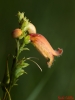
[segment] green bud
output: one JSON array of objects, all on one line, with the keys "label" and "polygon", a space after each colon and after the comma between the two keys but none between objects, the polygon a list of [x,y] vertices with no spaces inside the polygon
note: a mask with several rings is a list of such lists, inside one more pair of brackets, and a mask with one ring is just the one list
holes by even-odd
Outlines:
[{"label": "green bud", "polygon": [[20,29],[21,27],[22,31],[26,32],[28,29],[29,24],[29,20],[25,17],[24,17],[21,22],[20,25]]},{"label": "green bud", "polygon": [[30,42],[30,36],[28,34],[24,39],[25,44],[29,44]]},{"label": "green bud", "polygon": [[17,15],[19,19],[19,23],[24,17],[24,12],[20,13],[19,11]]}]

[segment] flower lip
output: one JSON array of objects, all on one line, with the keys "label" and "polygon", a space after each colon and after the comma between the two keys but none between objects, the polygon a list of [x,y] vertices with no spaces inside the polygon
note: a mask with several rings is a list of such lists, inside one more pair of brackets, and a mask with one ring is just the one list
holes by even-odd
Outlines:
[{"label": "flower lip", "polygon": [[48,67],[52,67],[51,66],[54,60],[54,56],[58,56],[62,55],[63,51],[62,49],[58,48],[58,50],[54,50],[51,45],[48,41],[43,35],[39,34],[30,33],[29,36],[30,34],[30,39],[32,43],[41,54],[47,59],[49,59],[51,60],[48,60],[47,65],[48,63]]}]

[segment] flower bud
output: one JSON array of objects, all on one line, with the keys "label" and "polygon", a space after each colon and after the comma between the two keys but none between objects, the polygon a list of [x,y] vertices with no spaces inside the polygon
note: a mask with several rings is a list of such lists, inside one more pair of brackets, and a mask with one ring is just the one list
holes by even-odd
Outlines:
[{"label": "flower bud", "polygon": [[18,28],[14,30],[13,30],[12,34],[13,38],[19,38],[21,36],[22,32],[22,30]]},{"label": "flower bud", "polygon": [[36,30],[35,26],[31,23],[29,23],[28,27],[28,31],[29,33],[33,33],[36,34]]},{"label": "flower bud", "polygon": [[20,13],[19,11],[17,15],[19,19],[19,23],[24,17],[24,12]]}]

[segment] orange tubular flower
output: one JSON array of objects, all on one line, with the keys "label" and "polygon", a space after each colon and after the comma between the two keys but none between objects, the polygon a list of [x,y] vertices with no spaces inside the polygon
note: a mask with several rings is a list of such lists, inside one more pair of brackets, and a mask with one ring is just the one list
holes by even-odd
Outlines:
[{"label": "orange tubular flower", "polygon": [[49,42],[47,40],[43,35],[39,34],[30,33],[29,36],[30,34],[30,39],[32,43],[43,56],[48,60],[47,65],[48,63],[48,67],[52,67],[51,66],[54,60],[54,56],[60,56],[63,52],[63,50],[59,48],[58,49],[57,51],[53,49]]}]

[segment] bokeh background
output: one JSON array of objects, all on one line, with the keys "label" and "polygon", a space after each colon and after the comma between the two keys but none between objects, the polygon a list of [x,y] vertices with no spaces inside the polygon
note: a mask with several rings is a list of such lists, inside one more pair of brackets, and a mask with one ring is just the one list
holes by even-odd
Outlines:
[{"label": "bokeh background", "polygon": [[[18,20],[16,15],[18,11],[25,12],[25,14],[36,27],[37,28],[37,32],[45,36],[51,44],[55,50],[56,49],[59,48],[57,47],[63,48],[63,55],[59,58],[55,58],[55,61],[50,69],[47,67],[46,62],[46,61],[31,44],[27,46],[30,48],[30,51],[24,52],[23,53],[21,56],[22,57],[23,56],[27,57],[32,56],[39,58],[40,59],[35,61],[41,66],[41,67],[43,71],[41,72],[36,65],[31,62],[29,62],[30,64],[30,66],[25,69],[28,74],[27,75],[23,75],[18,82],[18,86],[15,86],[12,90],[11,92],[12,100],[59,100],[58,97],[67,96],[73,96],[75,100],[75,0],[0,0],[0,81],[1,81],[3,77],[6,64],[6,59],[8,54],[14,54],[15,44],[15,42],[11,35],[12,30],[18,27]],[[2,96],[2,92],[0,87],[0,97]]]}]

